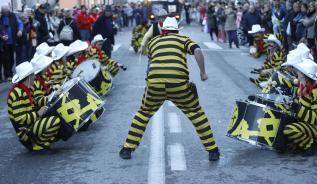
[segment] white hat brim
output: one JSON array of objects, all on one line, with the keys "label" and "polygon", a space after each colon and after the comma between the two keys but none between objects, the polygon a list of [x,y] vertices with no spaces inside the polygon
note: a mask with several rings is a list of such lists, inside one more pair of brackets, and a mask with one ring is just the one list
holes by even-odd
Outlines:
[{"label": "white hat brim", "polygon": [[163,27],[160,29],[164,30],[177,31],[181,30],[184,28],[182,27],[177,28],[173,27]]},{"label": "white hat brim", "polygon": [[253,34],[263,32],[266,30],[263,28],[259,29],[261,30],[256,31],[254,30],[248,31],[249,34]]},{"label": "white hat brim", "polygon": [[64,49],[62,53],[59,53],[61,54],[57,57],[53,58],[54,61],[59,60],[65,56],[66,56],[67,52],[68,54],[69,49],[65,49],[65,51]]},{"label": "white hat brim", "polygon": [[15,74],[12,79],[12,83],[15,84],[19,82],[30,75],[35,73],[35,69],[34,68],[31,70],[23,76],[19,76],[18,74]]},{"label": "white hat brim", "polygon": [[104,42],[108,39],[106,38],[103,39],[101,40],[102,39],[98,40],[92,40],[92,42],[90,43],[94,44],[98,42]]},{"label": "white hat brim", "polygon": [[74,54],[78,52],[80,52],[86,50],[89,46],[87,42],[84,42],[84,43],[79,46],[81,47],[74,47],[76,48],[71,47],[67,54],[67,56],[73,55]]}]

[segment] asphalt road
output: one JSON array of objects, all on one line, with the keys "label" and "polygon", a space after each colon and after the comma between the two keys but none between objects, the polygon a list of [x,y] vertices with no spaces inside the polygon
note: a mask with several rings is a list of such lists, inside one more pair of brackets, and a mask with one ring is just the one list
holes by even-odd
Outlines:
[{"label": "asphalt road", "polygon": [[146,57],[140,57],[129,50],[131,31],[127,30],[119,33],[113,58],[118,61],[128,66],[128,70],[120,73],[114,80],[114,88],[106,98],[106,111],[102,118],[86,132],[76,134],[68,142],[59,142],[51,146],[57,153],[46,155],[35,155],[30,153],[18,142],[6,112],[6,97],[10,83],[0,84],[0,97],[4,100],[0,100],[0,178],[0,183],[10,184],[17,183],[22,184],[63,183],[124,184],[157,184],[164,183],[168,184],[227,183],[266,183],[284,183],[291,184],[304,183],[311,184],[317,182],[317,162],[316,157],[305,158],[298,155],[290,154],[280,155],[272,151],[265,150],[227,137],[226,133],[235,100],[244,99],[250,94],[256,93],[257,89],[248,81],[249,72],[252,67],[260,66],[263,59],[256,60],[250,57],[246,48],[236,49],[228,49],[227,44],[217,43],[211,43],[208,34],[202,33],[198,25],[184,28],[181,33],[189,36],[203,48],[209,80],[201,82],[199,78],[199,70],[192,56],[187,57],[191,73],[191,79],[197,85],[201,103],[212,125],[216,141],[221,151],[221,158],[218,162],[210,163],[207,154],[204,150],[190,122],[175,106],[166,102],[160,112],[155,115],[150,123],[140,146],[133,154],[133,160],[123,160],[119,157],[118,153],[127,135],[131,121],[140,104],[145,84],[145,76],[147,61]]}]

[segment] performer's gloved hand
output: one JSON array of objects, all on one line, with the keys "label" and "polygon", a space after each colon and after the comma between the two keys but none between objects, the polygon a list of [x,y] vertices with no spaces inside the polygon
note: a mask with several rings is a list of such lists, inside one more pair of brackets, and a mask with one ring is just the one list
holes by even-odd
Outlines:
[{"label": "performer's gloved hand", "polygon": [[42,106],[44,107],[41,107],[39,111],[37,113],[41,118],[46,112],[48,108],[47,106]]},{"label": "performer's gloved hand", "polygon": [[206,81],[208,79],[208,75],[206,73],[202,73],[200,74],[201,78],[202,81]]}]

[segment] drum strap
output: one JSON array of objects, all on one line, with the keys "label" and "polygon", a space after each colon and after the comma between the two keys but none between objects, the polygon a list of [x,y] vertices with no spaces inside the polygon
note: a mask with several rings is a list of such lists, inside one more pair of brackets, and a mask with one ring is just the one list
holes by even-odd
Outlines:
[{"label": "drum strap", "polygon": [[40,84],[43,88],[44,92],[45,90],[45,95],[49,94],[48,93],[48,87],[45,82],[45,81],[41,76],[37,75],[36,78],[40,83]]},{"label": "drum strap", "polygon": [[9,94],[7,99],[8,99],[11,92],[17,87],[21,89],[26,93],[30,102],[30,106],[31,104],[33,107],[34,103],[33,105],[33,99],[30,89],[22,83],[18,83],[18,84],[13,85],[11,89],[9,90]]}]

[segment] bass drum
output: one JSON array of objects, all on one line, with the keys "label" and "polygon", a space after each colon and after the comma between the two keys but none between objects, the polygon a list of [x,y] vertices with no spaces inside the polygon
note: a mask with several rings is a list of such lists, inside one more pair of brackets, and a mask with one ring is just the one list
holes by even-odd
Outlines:
[{"label": "bass drum", "polygon": [[63,87],[63,91],[61,95],[52,103],[48,105],[48,109],[45,115],[53,116],[57,116],[61,118],[63,122],[71,126],[74,131],[78,131],[95,113],[99,109],[103,108],[104,103],[100,97],[88,86],[86,82],[79,78],[75,78],[66,82]]},{"label": "bass drum", "polygon": [[280,111],[275,110],[261,104],[253,102],[247,102],[237,101],[234,108],[234,112],[229,125],[228,129],[227,136],[261,147],[266,148],[273,150],[282,150],[286,145],[286,139],[283,134],[283,130],[286,124],[293,121],[292,117]]},{"label": "bass drum", "polygon": [[[279,71],[275,71],[263,87],[264,87],[262,91],[264,93],[269,93],[280,94],[280,93],[284,95],[291,96],[292,94],[292,89],[293,85],[291,77],[288,75]],[[274,86],[273,88],[273,84],[274,82]],[[279,88],[279,92],[278,90]]]},{"label": "bass drum", "polygon": [[103,96],[107,94],[110,90],[112,86],[112,78],[106,66],[101,65],[99,61],[97,60],[87,60],[78,65],[72,74],[71,78],[80,77],[88,83],[94,90],[98,95]]}]

